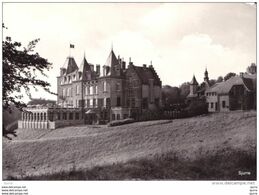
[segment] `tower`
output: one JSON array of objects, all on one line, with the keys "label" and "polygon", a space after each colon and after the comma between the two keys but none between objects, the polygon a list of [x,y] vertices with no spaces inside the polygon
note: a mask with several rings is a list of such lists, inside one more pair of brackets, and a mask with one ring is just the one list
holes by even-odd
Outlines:
[{"label": "tower", "polygon": [[194,96],[198,94],[196,94],[197,92],[198,83],[194,75],[193,76],[192,81],[190,83],[190,91],[189,96]]},{"label": "tower", "polygon": [[209,80],[207,68],[206,67],[204,74],[204,82],[209,82]]}]

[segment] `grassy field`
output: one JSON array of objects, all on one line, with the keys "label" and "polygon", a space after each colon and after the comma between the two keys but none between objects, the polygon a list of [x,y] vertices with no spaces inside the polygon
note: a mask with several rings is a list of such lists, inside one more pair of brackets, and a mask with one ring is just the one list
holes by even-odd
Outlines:
[{"label": "grassy field", "polygon": [[[256,111],[238,112],[220,113],[184,119],[152,121],[135,123],[116,127],[96,126],[79,126],[62,128],[51,131],[35,130],[17,130],[17,136],[11,141],[3,140],[3,173],[4,179],[31,179],[35,180],[54,179],[83,179],[98,180],[159,179],[197,179],[201,180],[206,179],[255,179],[256,153]],[[250,175],[239,176],[238,171],[250,172]]]}]

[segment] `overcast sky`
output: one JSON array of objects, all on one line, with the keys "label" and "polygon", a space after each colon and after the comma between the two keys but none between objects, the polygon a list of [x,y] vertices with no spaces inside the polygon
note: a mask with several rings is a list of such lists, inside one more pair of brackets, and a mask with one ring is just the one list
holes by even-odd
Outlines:
[{"label": "overcast sky", "polygon": [[[53,63],[53,68],[48,74],[52,91],[56,92],[57,86],[56,78],[59,74],[59,69],[64,63],[66,58],[69,54],[69,43],[75,44],[75,48],[72,52],[78,66],[82,61],[84,53],[88,62],[103,65],[108,57],[112,42],[115,54],[125,58],[127,65],[130,57],[135,65],[150,64],[151,60],[162,81],[163,85],[179,86],[180,84],[191,80],[194,73],[199,83],[203,81],[204,71],[207,66],[210,79],[215,79],[220,75],[224,76],[229,72],[243,72],[249,64],[256,61],[256,5],[241,3],[105,3],[42,3],[3,3],[3,21],[9,29],[4,31],[4,36],[11,36],[13,40],[18,41],[25,45],[36,37],[41,39],[36,48],[40,55]],[[43,98],[56,99],[56,97],[40,91],[31,95],[36,98]]]}]

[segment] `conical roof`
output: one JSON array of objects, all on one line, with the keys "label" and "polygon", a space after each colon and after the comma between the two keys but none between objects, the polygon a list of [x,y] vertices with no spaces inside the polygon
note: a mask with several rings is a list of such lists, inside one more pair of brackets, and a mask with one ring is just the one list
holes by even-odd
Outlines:
[{"label": "conical roof", "polygon": [[87,61],[85,57],[85,55],[83,59],[83,60],[79,68],[79,72],[82,72],[83,74],[83,72],[91,70],[90,66]]},{"label": "conical roof", "polygon": [[192,85],[198,85],[198,83],[194,75],[193,76],[192,81],[189,83]]},{"label": "conical roof", "polygon": [[64,69],[66,69],[66,74],[72,73],[73,72],[78,69],[78,67],[73,57],[67,57],[67,58],[63,66],[61,67]]},{"label": "conical roof", "polygon": [[119,63],[119,62],[114,53],[112,49],[106,61],[105,65],[111,66],[110,67],[114,65],[118,65]]}]

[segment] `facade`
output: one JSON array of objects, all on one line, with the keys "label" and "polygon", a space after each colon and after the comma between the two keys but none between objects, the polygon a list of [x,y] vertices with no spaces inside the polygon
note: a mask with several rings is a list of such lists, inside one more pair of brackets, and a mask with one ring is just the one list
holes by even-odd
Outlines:
[{"label": "facade", "polygon": [[[57,78],[57,104],[56,108],[45,108],[46,118],[43,113],[43,121],[50,121],[49,114],[53,111],[53,121],[55,125],[49,124],[42,127],[52,128],[60,127],[60,120],[58,120],[58,113],[75,113],[70,116],[59,118],[64,121],[64,125],[81,124],[103,124],[110,121],[123,119],[131,117],[137,119],[141,114],[147,110],[156,112],[161,106],[161,89],[162,83],[152,64],[148,66],[135,66],[131,60],[126,68],[126,63],[121,57],[116,58],[114,51],[112,49],[105,63],[101,68],[100,64],[95,66],[87,61],[84,55],[84,57],[79,67],[78,67],[74,58],[70,56],[66,59],[64,64],[60,69],[60,74]],[[26,109],[24,113],[26,113],[22,121],[31,121],[30,114],[36,112],[36,110]],[[33,126],[28,126],[26,122],[20,122],[20,128],[27,128]],[[40,118],[32,118],[34,119],[38,120]]]},{"label": "facade", "polygon": [[235,110],[241,110],[256,109],[256,74],[252,75],[241,73],[240,76],[231,77],[231,78],[226,81],[221,82],[214,85],[208,89],[206,91],[206,101],[208,105],[208,111],[211,112],[221,112]]}]

